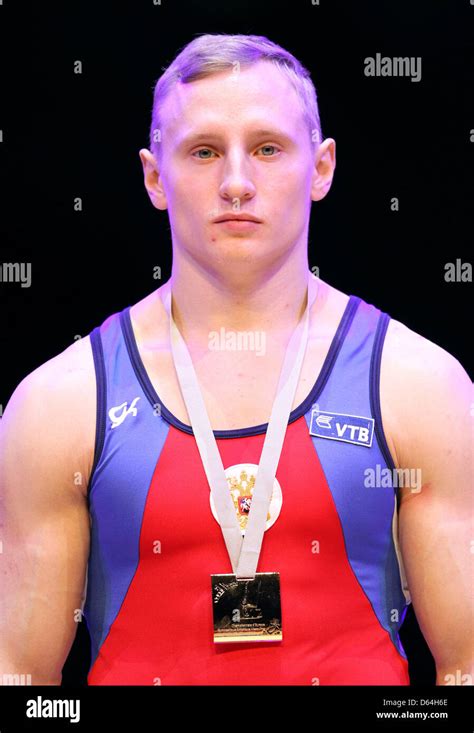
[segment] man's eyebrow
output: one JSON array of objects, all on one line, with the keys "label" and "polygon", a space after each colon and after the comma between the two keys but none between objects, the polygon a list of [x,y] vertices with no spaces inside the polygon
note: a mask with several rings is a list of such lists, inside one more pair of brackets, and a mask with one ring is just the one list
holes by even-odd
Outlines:
[{"label": "man's eyebrow", "polygon": [[[214,131],[198,133],[191,133],[182,137],[182,138],[178,143],[178,147],[202,141],[216,140],[222,137],[220,133],[214,130]],[[279,137],[291,142],[294,142],[293,138],[282,130],[276,129],[259,128],[250,131],[248,137],[252,139],[258,137]]]}]

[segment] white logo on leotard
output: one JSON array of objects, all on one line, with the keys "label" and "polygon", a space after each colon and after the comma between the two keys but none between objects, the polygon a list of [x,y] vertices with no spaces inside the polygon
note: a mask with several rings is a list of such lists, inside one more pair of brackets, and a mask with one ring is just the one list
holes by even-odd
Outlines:
[{"label": "white logo on leotard", "polygon": [[[141,397],[136,397],[127,409],[128,402],[125,402],[118,406],[111,408],[108,413],[110,419],[112,424],[111,429],[118,427],[125,419],[129,414],[136,416],[137,414],[137,409],[135,405],[140,398]],[[120,410],[123,410],[119,415],[115,413]]]},{"label": "white logo on leotard", "polygon": [[316,419],[316,424],[317,424],[319,428],[330,429],[331,429],[331,424],[330,424],[333,418],[331,416],[323,415],[318,415]]}]

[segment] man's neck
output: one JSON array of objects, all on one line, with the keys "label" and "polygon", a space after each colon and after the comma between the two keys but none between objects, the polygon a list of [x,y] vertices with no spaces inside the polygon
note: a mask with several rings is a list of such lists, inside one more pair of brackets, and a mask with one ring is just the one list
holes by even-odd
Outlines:
[{"label": "man's neck", "polygon": [[238,279],[231,274],[224,277],[211,276],[198,273],[174,272],[166,285],[173,292],[173,317],[186,343],[201,344],[207,343],[210,332],[220,332],[223,327],[225,331],[242,332],[264,332],[276,344],[287,340],[303,315],[306,304],[308,269],[307,263],[303,263],[297,268],[282,270],[260,277],[256,275]]}]

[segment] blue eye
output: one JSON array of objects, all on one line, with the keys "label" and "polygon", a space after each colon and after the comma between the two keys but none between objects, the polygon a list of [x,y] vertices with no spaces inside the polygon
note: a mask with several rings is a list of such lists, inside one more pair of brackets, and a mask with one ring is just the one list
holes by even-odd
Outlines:
[{"label": "blue eye", "polygon": [[[274,148],[272,149],[277,150],[276,146],[268,144],[266,145],[265,145],[258,149],[262,150],[266,148]],[[266,157],[271,157],[269,156],[263,156]]]},{"label": "blue eye", "polygon": [[[192,153],[192,157],[198,157],[198,159],[205,160],[211,159],[211,156],[216,154],[208,148],[202,148]],[[257,150],[272,149],[277,152],[280,152],[276,145],[267,144],[261,147]],[[200,153],[209,153],[210,155],[201,156]],[[273,157],[273,155],[265,155],[264,153],[264,157]]]},{"label": "blue eye", "polygon": [[[195,156],[200,153],[204,152],[208,152],[211,153],[213,152],[209,149],[203,148],[198,150],[193,153],[193,156]],[[199,158],[204,160],[209,159],[208,156],[201,158],[203,157],[198,156]]]}]

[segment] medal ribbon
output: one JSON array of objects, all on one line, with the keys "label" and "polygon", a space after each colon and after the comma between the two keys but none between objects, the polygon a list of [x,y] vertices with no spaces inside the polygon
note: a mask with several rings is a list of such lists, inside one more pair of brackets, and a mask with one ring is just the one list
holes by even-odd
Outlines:
[{"label": "medal ribbon", "polygon": [[172,315],[172,293],[169,286],[162,302],[169,316],[172,355],[181,390],[213,498],[224,539],[234,573],[238,579],[255,577],[277,468],[307,344],[309,329],[309,311],[317,295],[318,279],[308,270],[307,306],[288,343],[263,447],[252,498],[244,538],[242,536],[221,458],[207,412],[189,351]]}]

